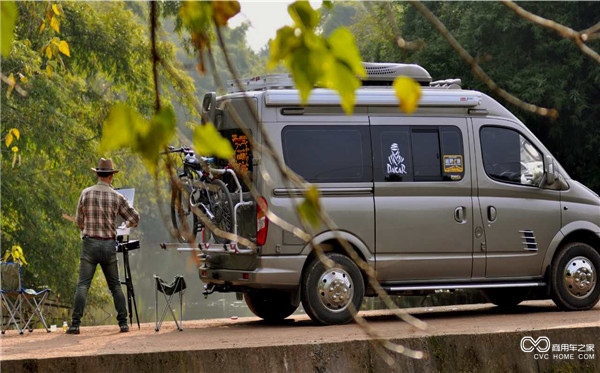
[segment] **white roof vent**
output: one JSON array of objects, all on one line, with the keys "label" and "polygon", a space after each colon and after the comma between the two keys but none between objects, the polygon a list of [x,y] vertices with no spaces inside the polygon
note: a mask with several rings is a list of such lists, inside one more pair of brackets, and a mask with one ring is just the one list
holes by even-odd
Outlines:
[{"label": "white roof vent", "polygon": [[367,86],[376,85],[391,85],[396,77],[401,76],[407,76],[424,85],[428,85],[432,79],[427,70],[420,66],[415,64],[382,63],[363,63],[364,66],[367,72],[367,77],[363,81],[363,85]]}]

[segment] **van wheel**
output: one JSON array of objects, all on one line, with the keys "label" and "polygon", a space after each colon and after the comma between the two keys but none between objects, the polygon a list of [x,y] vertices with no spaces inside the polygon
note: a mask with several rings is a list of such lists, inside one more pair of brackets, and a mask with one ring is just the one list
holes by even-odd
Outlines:
[{"label": "van wheel", "polygon": [[249,309],[257,316],[269,322],[274,322],[282,320],[289,316],[296,310],[298,306],[294,306],[291,301],[291,297],[289,293],[283,292],[253,292],[249,293],[245,293],[244,298]]},{"label": "van wheel", "polygon": [[600,297],[600,287],[598,284],[598,270],[600,270],[600,255],[594,248],[589,245],[584,243],[577,242],[568,244],[562,248],[553,261],[551,271],[551,295],[554,303],[564,310],[586,310],[592,308],[598,301]]},{"label": "van wheel", "polygon": [[328,268],[316,257],[309,263],[305,269],[301,286],[301,298],[304,309],[313,321],[322,324],[342,324],[350,322],[353,318],[349,305],[353,303],[355,310],[359,310],[364,296],[364,283],[362,275],[358,267],[351,259],[344,255],[335,253],[324,254],[335,263],[332,268]]},{"label": "van wheel", "polygon": [[490,302],[500,307],[505,308],[509,308],[517,306],[520,303],[528,298],[531,292],[531,288],[499,288],[497,289],[486,289],[482,290],[483,296]]}]

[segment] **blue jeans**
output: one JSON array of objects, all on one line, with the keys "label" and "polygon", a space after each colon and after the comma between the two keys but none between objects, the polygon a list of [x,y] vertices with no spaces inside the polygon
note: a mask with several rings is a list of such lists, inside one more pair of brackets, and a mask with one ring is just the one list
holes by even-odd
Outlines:
[{"label": "blue jeans", "polygon": [[100,264],[109,288],[112,294],[117,314],[117,318],[119,325],[127,325],[127,312],[125,298],[121,286],[117,262],[116,241],[108,241],[93,239],[86,236],[83,240],[83,246],[80,258],[79,278],[75,295],[71,326],[79,326],[81,321],[85,307],[87,294],[93,278],[97,265]]}]

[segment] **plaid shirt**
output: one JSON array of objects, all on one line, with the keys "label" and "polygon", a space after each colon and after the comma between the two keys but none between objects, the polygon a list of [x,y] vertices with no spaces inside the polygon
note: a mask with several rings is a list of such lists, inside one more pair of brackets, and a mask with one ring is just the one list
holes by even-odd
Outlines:
[{"label": "plaid shirt", "polygon": [[105,182],[99,180],[98,184],[83,190],[80,196],[76,216],[76,220],[78,225],[82,231],[82,237],[86,236],[98,238],[116,239],[116,220],[118,214],[129,223],[129,226],[136,226],[139,221],[140,217],[137,211],[130,205],[124,196],[113,190],[111,186]]}]

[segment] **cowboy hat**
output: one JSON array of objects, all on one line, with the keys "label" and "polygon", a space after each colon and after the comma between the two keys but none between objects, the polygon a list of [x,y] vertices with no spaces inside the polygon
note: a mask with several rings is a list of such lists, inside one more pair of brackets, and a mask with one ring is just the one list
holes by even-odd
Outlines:
[{"label": "cowboy hat", "polygon": [[112,174],[119,172],[119,170],[113,169],[113,164],[111,159],[100,158],[97,168],[92,168],[90,169],[98,173],[114,173]]}]

